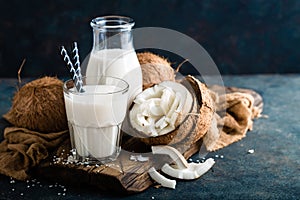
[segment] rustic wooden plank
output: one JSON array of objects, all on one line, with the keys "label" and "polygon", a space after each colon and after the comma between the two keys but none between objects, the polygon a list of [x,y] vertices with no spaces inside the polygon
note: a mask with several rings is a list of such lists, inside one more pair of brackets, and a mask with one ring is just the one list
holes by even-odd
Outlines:
[{"label": "rustic wooden plank", "polygon": [[[70,164],[65,163],[67,155],[60,157],[61,162],[53,162],[53,160],[49,159],[32,172],[36,176],[43,177],[55,181],[59,181],[77,186],[86,184],[97,187],[102,190],[111,190],[126,193],[132,193],[141,192],[147,189],[154,183],[149,176],[147,172],[150,167],[155,166],[158,170],[162,165],[164,163],[172,161],[168,156],[160,155],[153,155],[149,150],[148,153],[144,153],[146,149],[150,150],[150,147],[145,145],[135,138],[131,138],[124,142],[123,148],[117,160],[105,165],[99,165],[99,167],[94,166]],[[142,162],[130,160],[130,156],[134,154],[139,154],[136,147],[143,146],[143,152],[140,152],[142,156],[150,158],[147,162]],[[188,158],[199,150],[199,142],[192,145],[183,155]],[[61,155],[61,150],[57,150],[57,154]],[[70,146],[65,147],[59,147],[65,149]],[[135,153],[132,152],[134,149]]]}]

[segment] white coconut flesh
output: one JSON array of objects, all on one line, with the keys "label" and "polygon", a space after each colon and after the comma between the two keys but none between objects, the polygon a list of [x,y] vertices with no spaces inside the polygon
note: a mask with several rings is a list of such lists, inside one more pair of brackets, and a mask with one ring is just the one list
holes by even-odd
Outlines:
[{"label": "white coconut flesh", "polygon": [[188,167],[188,163],[181,153],[176,149],[173,147],[164,145],[160,145],[158,146],[153,146],[151,147],[153,155],[154,154],[162,154],[167,155],[171,157],[172,161],[174,161],[176,165],[179,169],[184,169]]},{"label": "white coconut flesh", "polygon": [[162,175],[158,172],[156,170],[154,167],[151,167],[148,171],[148,173],[153,180],[160,184],[164,187],[166,187],[170,188],[175,189],[176,185],[176,181],[174,180],[169,179]]},{"label": "white coconut flesh", "polygon": [[148,136],[154,137],[163,135],[168,133],[176,129],[176,127],[180,124],[190,111],[192,108],[193,102],[193,98],[190,92],[181,84],[176,82],[170,81],[164,81],[164,82],[149,88],[145,90],[141,93],[135,98],[133,106],[129,113],[129,117],[132,127]]},{"label": "white coconut flesh", "polygon": [[199,178],[201,176],[207,172],[215,163],[214,159],[210,158],[208,159],[203,163],[188,163],[183,156],[178,150],[173,147],[169,146],[152,146],[152,153],[155,154],[162,154],[169,155],[174,163],[175,164],[171,165],[167,163],[162,166],[161,171],[170,176],[175,178],[187,180],[191,180]]},{"label": "white coconut flesh", "polygon": [[214,159],[210,158],[203,163],[188,163],[188,167],[184,169],[178,169],[176,165],[174,166],[170,166],[169,164],[165,164],[162,168],[161,170],[166,174],[172,177],[180,179],[189,180],[197,179],[198,178],[207,172],[213,166],[215,162]]}]

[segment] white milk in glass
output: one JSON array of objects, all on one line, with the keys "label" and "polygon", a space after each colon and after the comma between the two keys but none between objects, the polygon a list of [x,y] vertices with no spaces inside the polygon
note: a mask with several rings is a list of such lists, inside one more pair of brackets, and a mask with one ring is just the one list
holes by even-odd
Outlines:
[{"label": "white milk in glass", "polygon": [[117,49],[111,49],[95,50],[91,52],[89,60],[86,71],[86,76],[108,76],[117,77],[122,79],[126,81],[129,85],[129,103],[130,105],[134,98],[134,97],[142,91],[142,74],[139,62],[137,58],[136,54],[134,50],[129,50],[121,49],[115,48]]},{"label": "white milk in glass", "polygon": [[[116,152],[117,144],[122,121],[124,120],[127,106],[127,94],[124,99],[124,94],[120,92],[118,93],[112,93],[121,89],[112,85],[84,85],[85,92],[65,95],[65,102],[68,121],[70,128],[72,142],[76,149],[76,153],[83,157],[91,156],[97,159],[110,156]],[[97,94],[103,92],[112,94]]]}]

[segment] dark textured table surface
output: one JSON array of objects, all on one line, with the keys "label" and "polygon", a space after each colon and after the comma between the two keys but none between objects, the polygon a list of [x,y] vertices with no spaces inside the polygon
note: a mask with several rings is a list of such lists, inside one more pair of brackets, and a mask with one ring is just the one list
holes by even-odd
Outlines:
[{"label": "dark textured table surface", "polygon": [[[224,76],[223,79],[226,86],[233,86],[253,89],[261,94],[264,100],[264,110],[263,114],[269,117],[255,120],[253,131],[247,133],[247,137],[241,141],[216,152],[210,153],[206,156],[215,158],[216,162],[212,170],[207,173],[197,180],[193,181],[177,181],[177,185],[175,190],[163,188],[151,188],[142,193],[132,195],[123,197],[125,199],[196,199],[300,199],[300,114],[299,110],[300,104],[300,75],[257,75],[253,76]],[[122,196],[107,194],[94,188],[89,188],[86,186],[76,188],[64,183],[49,182],[38,178],[24,182],[16,181],[1,175],[0,178],[0,199],[98,199],[121,198]],[[8,79],[0,79],[0,114],[7,112],[11,104],[11,99],[16,87],[16,80]],[[3,128],[8,124],[1,118],[0,123],[2,140]],[[195,161],[199,159],[197,154],[191,158]],[[255,149],[253,154],[247,153],[251,149]]]}]

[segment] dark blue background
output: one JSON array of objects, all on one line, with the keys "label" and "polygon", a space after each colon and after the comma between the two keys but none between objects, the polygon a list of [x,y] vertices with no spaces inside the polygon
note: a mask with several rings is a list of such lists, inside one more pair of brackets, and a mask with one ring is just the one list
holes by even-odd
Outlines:
[{"label": "dark blue background", "polygon": [[[157,1],[135,0],[120,1],[116,0],[105,1],[101,0],[45,1],[20,1],[14,0],[6,1],[2,0],[0,10],[0,77],[16,77],[18,69],[23,59],[26,58],[26,63],[22,72],[22,77],[39,77],[45,75],[67,76],[67,73],[59,53],[59,45],[68,45],[75,40],[80,44],[80,56],[85,57],[91,49],[92,43],[92,31],[89,25],[90,20],[97,16],[112,14],[131,16],[136,22],[136,27],[147,27],[151,26],[168,28],[176,30],[188,35],[199,42],[209,53],[219,68],[222,74],[284,73],[300,73],[300,62],[300,1],[296,0],[233,0],[229,1],[213,0],[184,1],[176,0],[163,0]],[[171,60],[174,64],[178,64],[181,60]],[[186,68],[184,73],[190,73]]]}]

